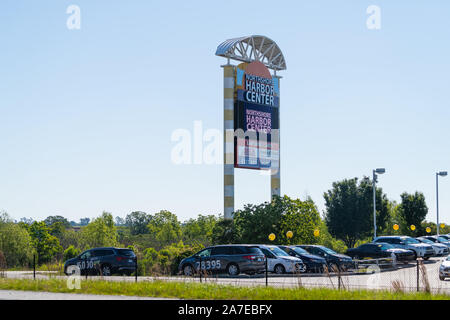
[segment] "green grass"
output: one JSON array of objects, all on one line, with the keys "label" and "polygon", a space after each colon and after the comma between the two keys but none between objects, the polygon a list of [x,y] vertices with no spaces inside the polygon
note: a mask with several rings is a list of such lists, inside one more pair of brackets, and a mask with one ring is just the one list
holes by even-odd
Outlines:
[{"label": "green grass", "polygon": [[15,279],[0,279],[0,290],[42,291],[50,292],[113,295],[144,296],[151,297],[191,299],[254,300],[375,300],[450,300],[450,296],[442,295],[433,295],[425,293],[397,293],[385,291],[341,291],[329,289],[279,288],[267,287],[241,287],[226,285],[174,282],[151,281],[138,283],[117,281],[87,280],[81,280],[81,290],[72,290],[67,287],[67,280],[55,278],[46,280]]}]

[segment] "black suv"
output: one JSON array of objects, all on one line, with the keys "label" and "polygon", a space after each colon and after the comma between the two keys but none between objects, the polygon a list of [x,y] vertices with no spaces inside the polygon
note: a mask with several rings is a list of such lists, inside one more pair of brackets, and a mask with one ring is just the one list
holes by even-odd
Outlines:
[{"label": "black suv", "polygon": [[240,273],[254,274],[255,273],[261,273],[265,271],[265,257],[263,253],[258,247],[251,245],[220,245],[208,247],[189,257],[182,260],[179,265],[179,272],[189,276],[200,270],[200,266],[201,264],[201,269],[209,272],[220,273],[226,272],[231,276],[236,276]]},{"label": "black suv", "polygon": [[135,271],[136,265],[136,257],[134,253],[131,249],[125,249],[109,247],[103,248],[96,248],[85,251],[78,256],[74,258],[67,260],[64,265],[64,273],[68,275],[76,273],[76,269],[79,268],[81,274],[98,274],[108,276],[117,273],[125,275],[130,275]]}]

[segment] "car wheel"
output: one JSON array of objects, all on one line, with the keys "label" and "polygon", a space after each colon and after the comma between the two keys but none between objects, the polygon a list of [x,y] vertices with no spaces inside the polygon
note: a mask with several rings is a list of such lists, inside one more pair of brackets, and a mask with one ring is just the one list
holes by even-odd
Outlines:
[{"label": "car wheel", "polygon": [[360,260],[360,257],[357,255],[356,254],[353,258],[353,260]]},{"label": "car wheel", "polygon": [[105,276],[111,276],[111,267],[108,265],[103,265],[101,268],[102,275]]},{"label": "car wheel", "polygon": [[445,281],[445,277],[441,276],[439,276],[439,278],[441,281]]},{"label": "car wheel", "polygon": [[277,274],[283,274],[285,273],[285,269],[284,266],[278,264],[278,265],[275,266],[274,271]]},{"label": "car wheel", "polygon": [[236,276],[238,275],[240,271],[239,272],[239,267],[235,264],[233,263],[228,265],[226,271],[227,269],[227,273],[231,276]]},{"label": "car wheel", "polygon": [[188,264],[184,266],[183,269],[183,274],[187,276],[192,276],[193,274],[193,269],[191,265]]},{"label": "car wheel", "polygon": [[424,257],[423,259],[426,261],[430,259],[430,257]]}]

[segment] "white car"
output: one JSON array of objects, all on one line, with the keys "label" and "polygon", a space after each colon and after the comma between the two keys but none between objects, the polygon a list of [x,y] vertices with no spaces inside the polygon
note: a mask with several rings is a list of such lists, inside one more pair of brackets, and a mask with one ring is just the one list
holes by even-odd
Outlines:
[{"label": "white car", "polygon": [[431,236],[425,236],[421,237],[429,240],[435,243],[440,243],[444,245],[445,245],[450,248],[450,242],[445,238],[441,236],[438,236],[435,235]]},{"label": "white car", "polygon": [[430,245],[433,247],[436,256],[445,256],[449,254],[449,247],[446,245],[442,243],[436,242],[434,242],[426,238],[422,237],[415,238],[422,243],[425,243]]},{"label": "white car", "polygon": [[439,270],[439,279],[443,281],[446,279],[444,278],[450,277],[450,256],[448,256],[448,257],[442,260],[442,263]]},{"label": "white car", "polygon": [[260,249],[265,255],[267,259],[267,268],[269,272],[273,272],[277,274],[292,273],[302,273],[306,272],[306,266],[300,258],[294,257],[291,256],[284,251],[278,247],[274,245],[257,245]]}]

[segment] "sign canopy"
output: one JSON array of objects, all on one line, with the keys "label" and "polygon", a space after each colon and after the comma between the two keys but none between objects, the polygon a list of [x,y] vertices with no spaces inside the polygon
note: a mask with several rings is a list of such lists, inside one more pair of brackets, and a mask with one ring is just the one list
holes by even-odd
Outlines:
[{"label": "sign canopy", "polygon": [[276,71],[279,70],[286,70],[286,63],[281,50],[274,41],[264,36],[256,35],[241,37],[227,40],[219,45],[215,55],[227,58],[249,63],[254,61],[258,61],[264,64],[268,68]]}]

